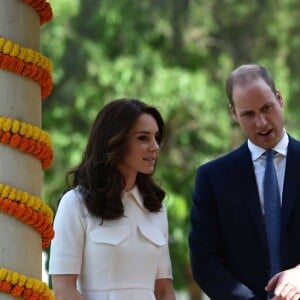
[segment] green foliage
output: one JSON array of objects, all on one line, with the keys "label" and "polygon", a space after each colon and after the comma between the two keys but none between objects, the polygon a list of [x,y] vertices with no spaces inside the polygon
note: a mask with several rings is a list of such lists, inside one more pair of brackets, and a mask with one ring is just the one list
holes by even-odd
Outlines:
[{"label": "green foliage", "polygon": [[52,60],[54,65],[54,91],[43,104],[43,125],[53,139],[55,159],[51,168],[45,172],[44,185],[44,197],[54,209],[57,200],[64,188],[64,173],[78,163],[85,145],[90,125],[103,104],[112,99],[124,97],[136,97],[156,106],[161,110],[167,125],[167,134],[161,154],[156,176],[168,193],[166,201],[169,213],[170,233],[170,245],[177,289],[185,288],[189,279],[186,272],[188,261],[187,239],[189,227],[189,213],[195,173],[197,166],[237,146],[244,138],[231,123],[224,87],[225,80],[229,72],[238,64],[256,62],[266,65],[274,75],[275,80],[285,99],[285,109],[288,131],[297,136],[299,119],[299,109],[298,100],[300,96],[298,53],[300,47],[299,2],[295,0],[283,1],[264,0],[243,2],[235,0],[163,0],[128,1],[55,0],[51,2],[54,13],[54,20],[42,27],[42,52]]}]

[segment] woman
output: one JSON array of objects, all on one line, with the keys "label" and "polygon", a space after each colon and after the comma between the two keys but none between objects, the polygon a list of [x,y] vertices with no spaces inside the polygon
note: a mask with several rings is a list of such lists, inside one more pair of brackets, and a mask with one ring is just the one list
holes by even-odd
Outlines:
[{"label": "woman", "polygon": [[93,124],[82,160],[78,166],[67,174],[72,180],[68,190],[61,199],[54,222],[55,237],[51,246],[49,273],[52,275],[52,281],[56,300],[152,300],[156,299],[175,300],[172,284],[172,275],[168,244],[168,227],[166,209],[162,203],[165,193],[152,179],[160,146],[164,132],[164,123],[160,114],[155,108],[135,99],[118,99],[109,103],[100,111]]}]

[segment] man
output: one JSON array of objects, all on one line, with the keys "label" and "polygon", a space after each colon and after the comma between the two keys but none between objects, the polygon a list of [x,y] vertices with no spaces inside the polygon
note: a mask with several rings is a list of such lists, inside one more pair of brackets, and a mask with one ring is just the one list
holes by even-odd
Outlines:
[{"label": "man", "polygon": [[[232,117],[239,125],[248,138],[239,148],[217,159],[200,166],[197,172],[191,214],[191,227],[189,239],[191,262],[194,278],[207,295],[214,300],[238,300],[247,299],[264,300],[271,299],[300,300],[300,143],[287,134],[284,127],[284,120],[282,111],[283,101],[281,94],[275,87],[272,77],[265,68],[258,65],[242,65],[232,72],[226,82],[226,86]],[[267,205],[267,191],[269,184],[264,187],[264,177],[269,178],[269,175],[265,175],[267,149],[272,149],[276,151],[272,166],[275,164],[275,173],[278,202],[277,217],[271,212]],[[275,232],[275,225],[267,230],[270,218],[278,227],[279,233]]]}]

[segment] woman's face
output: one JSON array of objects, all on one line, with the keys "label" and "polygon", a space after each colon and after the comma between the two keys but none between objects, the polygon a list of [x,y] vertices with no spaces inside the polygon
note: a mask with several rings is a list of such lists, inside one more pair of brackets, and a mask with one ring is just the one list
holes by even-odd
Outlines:
[{"label": "woman's face", "polygon": [[119,171],[121,172],[126,182],[130,181],[133,185],[135,183],[135,179],[138,172],[146,174],[150,174],[153,173],[155,165],[159,150],[159,145],[157,141],[157,137],[159,133],[159,129],[156,121],[152,115],[144,113],[136,120],[131,128],[128,133],[124,157],[118,166]]}]

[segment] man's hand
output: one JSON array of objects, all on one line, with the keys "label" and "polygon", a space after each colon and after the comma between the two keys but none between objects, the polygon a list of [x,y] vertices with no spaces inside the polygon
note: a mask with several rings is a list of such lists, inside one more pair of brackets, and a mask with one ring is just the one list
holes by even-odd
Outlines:
[{"label": "man's hand", "polygon": [[284,271],[277,274],[272,277],[265,288],[266,291],[270,291],[274,290],[274,294],[275,296],[271,299],[274,300],[300,300],[300,265],[299,265],[295,267]]}]

